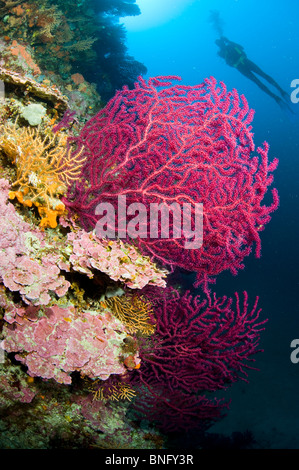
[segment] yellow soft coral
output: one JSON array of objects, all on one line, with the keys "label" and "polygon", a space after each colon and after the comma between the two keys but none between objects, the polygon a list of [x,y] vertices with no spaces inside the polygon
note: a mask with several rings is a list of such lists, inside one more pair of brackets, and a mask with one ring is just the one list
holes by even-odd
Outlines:
[{"label": "yellow soft coral", "polygon": [[[97,390],[91,389],[94,395],[93,399],[103,401],[113,401],[126,400],[131,401],[136,395],[135,391],[130,384],[120,382],[111,385],[110,387],[106,387],[103,385],[99,385]],[[98,385],[101,382],[97,381]]]},{"label": "yellow soft coral", "polygon": [[111,309],[112,313],[125,325],[130,333],[139,333],[145,336],[148,336],[153,334],[155,330],[155,326],[153,320],[153,309],[151,303],[142,296],[134,295],[124,295],[120,296],[112,297],[102,302],[102,306]]},{"label": "yellow soft coral", "polygon": [[59,204],[57,204],[55,209],[48,209],[47,207],[39,206],[38,209],[39,214],[42,218],[40,224],[41,227],[46,227],[55,228],[57,225],[57,217],[62,216],[65,211],[65,207],[63,203],[62,202]]},{"label": "yellow soft coral", "polygon": [[13,126],[0,126],[0,148],[16,167],[16,179],[11,186],[19,188],[10,192],[10,199],[16,198],[21,204],[29,207],[36,206],[41,217],[41,226],[55,228],[57,224],[57,217],[64,213],[65,207],[60,198],[66,191],[68,185],[78,177],[85,158],[81,157],[83,148],[75,154],[68,148],[66,135],[62,133],[54,135],[42,137],[40,128],[17,128],[17,120]]}]

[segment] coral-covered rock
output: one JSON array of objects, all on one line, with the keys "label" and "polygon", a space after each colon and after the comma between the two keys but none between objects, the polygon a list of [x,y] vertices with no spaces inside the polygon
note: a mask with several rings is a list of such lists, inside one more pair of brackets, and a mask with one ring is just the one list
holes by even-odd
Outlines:
[{"label": "coral-covered rock", "polygon": [[120,240],[110,240],[98,238],[94,232],[85,232],[83,229],[78,231],[68,234],[68,240],[72,246],[72,253],[69,258],[73,269],[86,274],[90,277],[93,277],[93,270],[98,270],[107,274],[111,279],[124,282],[129,288],[140,289],[148,284],[165,287],[167,282],[163,279],[168,274],[166,270],[160,269],[146,257],[141,254],[135,247],[124,243]]},{"label": "coral-covered rock", "polygon": [[11,364],[7,358],[1,365],[0,370],[0,409],[5,407],[10,406],[18,402],[25,403],[30,403],[36,395],[37,391],[32,379],[23,371],[16,365]]},{"label": "coral-covered rock", "polygon": [[45,235],[39,230],[34,228],[22,219],[12,204],[7,202],[9,191],[9,184],[6,180],[0,179],[0,278],[5,286],[10,290],[14,292],[19,292],[23,301],[27,304],[47,305],[51,300],[51,294],[56,294],[59,298],[65,294],[71,284],[60,273],[59,264],[60,256],[54,253],[55,247],[48,247],[46,241]]},{"label": "coral-covered rock", "polygon": [[8,352],[17,352],[16,359],[25,364],[28,368],[29,375],[42,377],[46,379],[54,379],[60,383],[71,384],[71,378],[70,374],[77,370],[84,376],[105,380],[112,374],[122,374],[126,370],[119,358],[122,352],[123,341],[127,335],[125,328],[120,321],[113,317],[109,312],[101,313],[97,311],[78,311],[74,306],[70,305],[66,307],[55,306],[42,308],[35,306],[30,306],[25,309],[16,310],[14,319],[11,314],[6,319],[11,323],[5,325],[3,329],[4,340],[2,342],[2,348]]}]

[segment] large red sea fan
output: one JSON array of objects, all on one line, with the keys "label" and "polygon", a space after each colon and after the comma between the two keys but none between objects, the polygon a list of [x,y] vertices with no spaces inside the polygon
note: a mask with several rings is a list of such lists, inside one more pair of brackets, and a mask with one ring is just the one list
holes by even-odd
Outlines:
[{"label": "large red sea fan", "polygon": [[[196,218],[196,204],[203,203],[203,244],[186,250],[186,242],[189,238],[183,230],[179,237],[171,227],[168,235],[161,236],[165,220],[159,222],[159,230],[154,237],[150,234],[150,217],[143,226],[136,224],[136,242],[144,252],[164,264],[173,267],[177,266],[197,273],[197,283],[204,283],[224,270],[229,270],[234,274],[243,267],[244,258],[250,253],[254,244],[256,256],[260,257],[261,245],[259,233],[270,220],[270,215],[278,206],[278,195],[276,189],[272,189],[273,202],[267,207],[262,200],[273,180],[272,174],[279,160],[268,161],[268,146],[266,142],[255,151],[251,123],[253,115],[244,96],[239,96],[236,90],[227,93],[225,85],[211,78],[196,86],[172,85],[171,81],[179,77],[156,77],[146,81],[140,77],[132,91],[125,87],[94,117],[86,124],[77,140],[78,147],[84,144],[83,156],[87,158],[80,178],[70,190],[65,203],[70,210],[77,213],[84,229],[94,229],[103,211],[95,211],[98,204],[111,204],[115,212],[115,218],[110,228],[124,227],[124,218],[119,212],[119,195],[128,206],[135,203],[131,217],[140,211],[141,204],[149,215],[151,205],[164,203],[166,208],[190,208],[190,231],[200,240],[200,227]],[[174,210],[172,221],[181,222],[181,214],[177,215]],[[122,238],[124,233],[116,230],[115,235]]]}]

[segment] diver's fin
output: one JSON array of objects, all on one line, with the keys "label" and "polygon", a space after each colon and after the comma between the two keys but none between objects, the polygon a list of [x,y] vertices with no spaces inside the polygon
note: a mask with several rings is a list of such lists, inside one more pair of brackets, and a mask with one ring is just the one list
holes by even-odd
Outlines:
[{"label": "diver's fin", "polygon": [[[286,111],[286,110],[293,114],[295,114],[295,113],[289,104],[281,98],[280,98],[277,96],[274,98],[275,100],[282,110]],[[288,97],[289,100],[289,95],[287,95]]]},{"label": "diver's fin", "polygon": [[289,94],[283,90],[281,90],[281,94],[285,101],[289,101],[290,99],[290,94]]}]

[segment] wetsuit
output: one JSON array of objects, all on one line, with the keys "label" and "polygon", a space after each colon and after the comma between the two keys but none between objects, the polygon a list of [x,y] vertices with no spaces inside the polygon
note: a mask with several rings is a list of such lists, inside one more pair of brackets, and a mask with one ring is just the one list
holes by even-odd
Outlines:
[{"label": "wetsuit", "polygon": [[222,38],[216,42],[220,48],[219,53],[218,51],[219,56],[223,57],[228,65],[237,69],[241,73],[248,78],[258,85],[261,89],[273,98],[280,105],[282,101],[281,98],[276,95],[268,89],[269,88],[263,84],[255,74],[259,75],[267,81],[273,86],[278,89],[282,96],[289,99],[289,95],[281,88],[275,80],[264,72],[253,62],[249,60],[244,50],[243,46],[236,43],[230,41],[225,38]]}]

